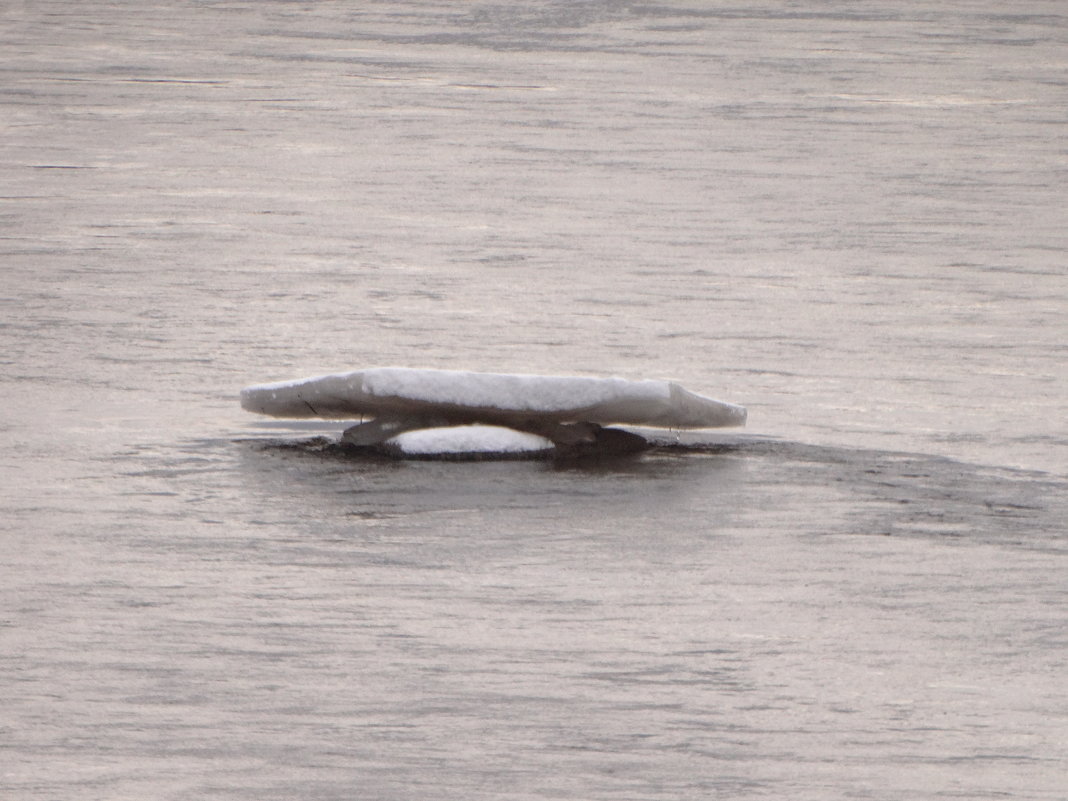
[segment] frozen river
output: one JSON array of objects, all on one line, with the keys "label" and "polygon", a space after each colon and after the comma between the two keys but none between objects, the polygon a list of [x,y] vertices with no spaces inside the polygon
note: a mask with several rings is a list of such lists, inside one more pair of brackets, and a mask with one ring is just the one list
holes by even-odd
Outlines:
[{"label": "frozen river", "polygon": [[[560,799],[1037,799],[1061,801],[1068,772],[1068,172],[1068,19],[1060,2],[993,3],[631,3],[39,2],[0,8],[0,570],[0,794],[5,800]],[[394,363],[431,368],[678,379],[689,389],[749,407],[746,431],[681,437],[637,459],[597,464],[403,462],[341,458],[328,444],[339,429],[257,420],[237,406],[242,385]]]}]

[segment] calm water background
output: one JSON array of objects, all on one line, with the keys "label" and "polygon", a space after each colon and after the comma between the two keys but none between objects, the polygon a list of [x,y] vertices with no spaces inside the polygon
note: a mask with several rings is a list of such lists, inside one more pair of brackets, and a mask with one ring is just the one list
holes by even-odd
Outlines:
[{"label": "calm water background", "polygon": [[[1068,775],[1068,279],[1068,152],[1068,20],[1061,2],[568,3],[38,2],[0,7],[0,473],[0,794],[6,799],[851,799],[962,798],[1063,799]],[[666,447],[632,463],[582,466],[360,462],[337,459],[294,424],[259,425],[236,406],[240,386],[352,367],[390,364],[662,378],[750,407],[748,434],[698,438],[710,448]]]}]

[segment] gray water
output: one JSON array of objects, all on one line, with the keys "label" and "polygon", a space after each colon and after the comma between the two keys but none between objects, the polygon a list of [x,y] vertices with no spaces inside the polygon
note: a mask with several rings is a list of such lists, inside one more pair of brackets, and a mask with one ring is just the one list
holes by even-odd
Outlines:
[{"label": "gray water", "polygon": [[[1067,18],[1061,2],[565,3],[37,2],[0,7],[0,476],[0,797],[7,799],[1063,799],[1068,781],[1068,283]],[[256,420],[237,407],[240,386],[349,368],[387,365],[664,378],[750,408],[745,433],[673,435],[641,458],[588,464],[403,462],[341,457],[332,446],[338,430]]]}]

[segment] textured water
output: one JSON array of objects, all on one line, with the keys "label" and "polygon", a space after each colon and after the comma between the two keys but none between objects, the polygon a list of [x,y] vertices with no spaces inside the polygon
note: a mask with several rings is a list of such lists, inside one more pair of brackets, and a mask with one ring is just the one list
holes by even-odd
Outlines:
[{"label": "textured water", "polygon": [[[829,3],[111,3],[38,1],[0,7],[0,566],[0,796],[6,799],[743,799],[1064,798],[1068,739],[1068,321],[1066,157],[1068,18],[1059,2]],[[342,458],[330,429],[254,420],[236,405],[240,386],[364,366],[389,365],[667,378],[750,408],[748,432],[665,438],[642,458],[588,463],[441,463]]]}]

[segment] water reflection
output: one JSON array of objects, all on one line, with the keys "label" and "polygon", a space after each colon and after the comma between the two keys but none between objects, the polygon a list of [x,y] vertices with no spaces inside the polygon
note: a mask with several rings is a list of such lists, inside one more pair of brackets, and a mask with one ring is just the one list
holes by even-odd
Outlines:
[{"label": "water reflection", "polygon": [[518,527],[535,523],[557,528],[582,522],[599,530],[661,532],[666,525],[676,540],[692,535],[788,530],[800,533],[850,533],[870,535],[955,536],[1003,541],[1025,537],[1037,548],[1064,540],[1057,517],[1064,505],[1064,482],[1039,474],[974,466],[939,457],[809,445],[765,438],[739,436],[712,441],[664,439],[645,454],[616,458],[551,461],[441,461],[399,460],[384,456],[346,454],[331,437],[237,440],[241,479],[266,505],[298,503],[316,508],[316,518],[383,520],[438,513],[466,516],[473,532],[483,525]]}]

